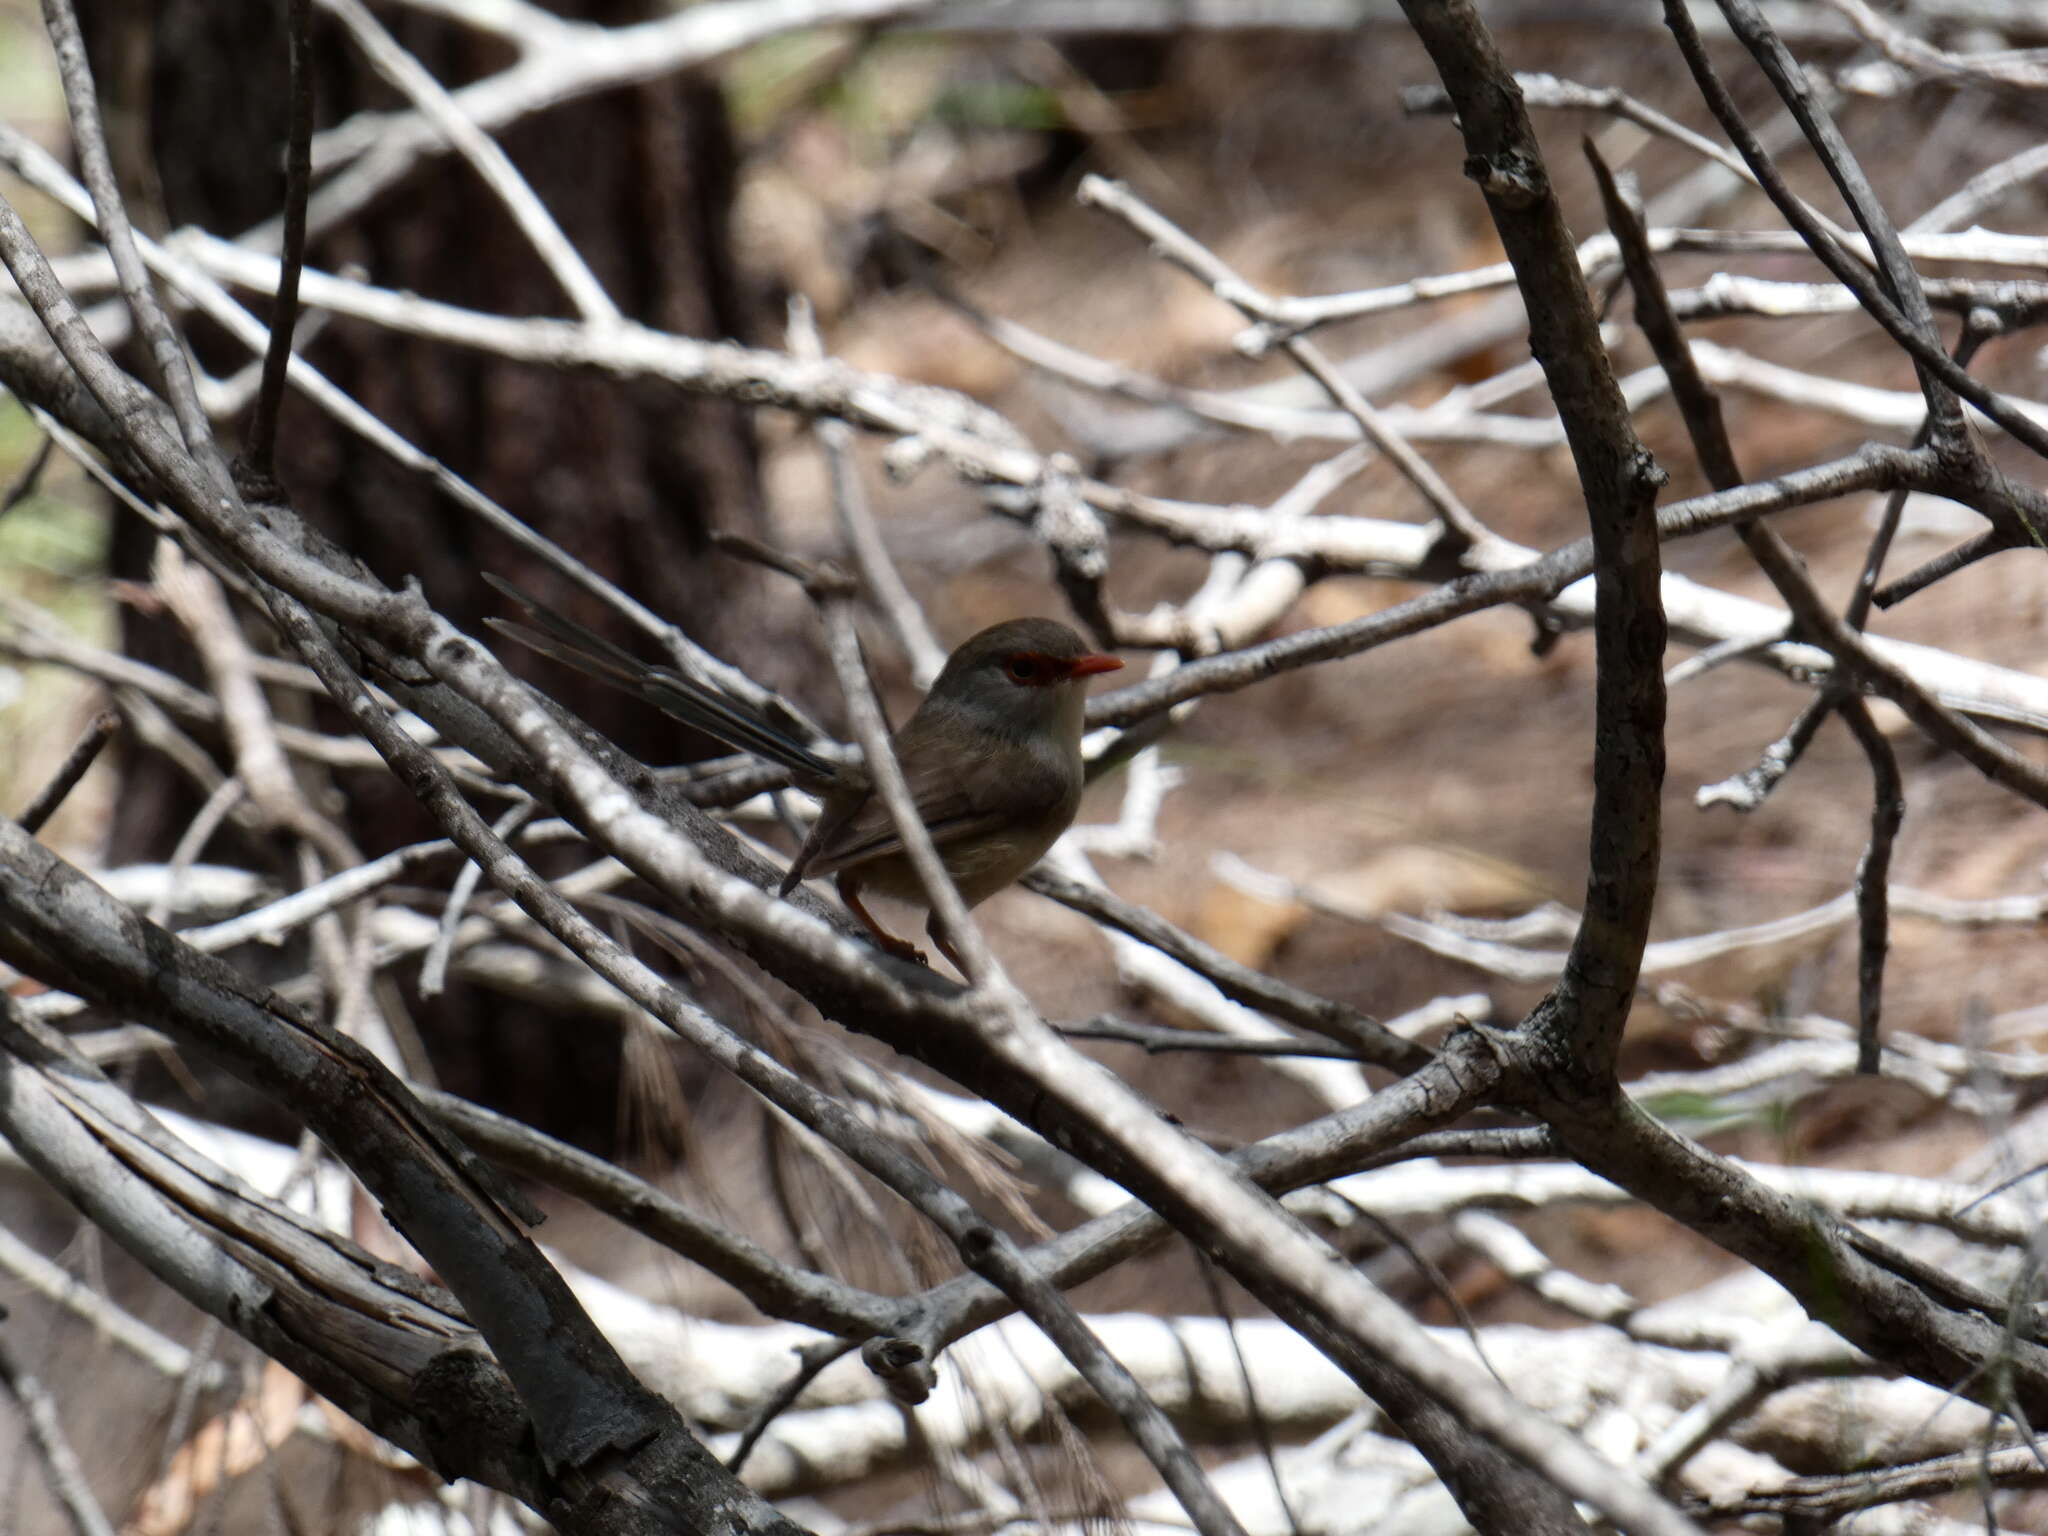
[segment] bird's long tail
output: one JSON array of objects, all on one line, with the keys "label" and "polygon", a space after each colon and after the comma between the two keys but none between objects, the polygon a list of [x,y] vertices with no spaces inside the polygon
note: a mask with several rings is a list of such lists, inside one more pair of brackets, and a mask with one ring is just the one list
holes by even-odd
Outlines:
[{"label": "bird's long tail", "polygon": [[769,722],[747,704],[665,666],[646,662],[605,638],[554,611],[502,579],[485,572],[485,581],[520,605],[540,628],[491,617],[484,622],[495,631],[655,706],[667,714],[734,747],[772,761],[804,778],[831,781],[839,769]]}]

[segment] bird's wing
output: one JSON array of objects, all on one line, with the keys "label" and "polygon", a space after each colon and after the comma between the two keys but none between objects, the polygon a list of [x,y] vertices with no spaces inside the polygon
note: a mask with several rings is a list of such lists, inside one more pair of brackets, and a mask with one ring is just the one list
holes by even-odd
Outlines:
[{"label": "bird's wing", "polygon": [[[821,817],[805,845],[809,858],[800,853],[790,870],[833,875],[840,870],[903,852],[903,841],[881,796],[869,793],[840,817]],[[918,801],[918,812],[936,849],[990,833],[1011,819],[999,811],[976,810],[962,793],[954,792]],[[911,783],[911,795],[918,795],[918,787]]]},{"label": "bird's wing", "polygon": [[521,604],[540,629],[496,618],[485,620],[492,629],[599,680],[646,700],[667,714],[738,749],[765,758],[805,778],[830,782],[840,775],[837,768],[733,698],[664,667],[648,663],[592,631],[552,611],[507,582],[485,572],[489,584]]},{"label": "bird's wing", "polygon": [[[929,717],[922,712],[906,724],[894,743],[911,796],[935,846],[943,852],[952,845],[981,838],[1047,814],[1071,791],[1035,754],[1012,749],[966,750],[955,732],[928,728]],[[831,806],[806,843],[812,872],[827,874],[901,853],[903,843],[881,797],[868,793],[833,819]]]}]

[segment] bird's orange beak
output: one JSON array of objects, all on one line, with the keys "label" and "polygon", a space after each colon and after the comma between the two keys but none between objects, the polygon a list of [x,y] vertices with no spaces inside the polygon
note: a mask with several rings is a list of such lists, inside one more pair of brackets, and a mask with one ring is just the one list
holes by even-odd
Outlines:
[{"label": "bird's orange beak", "polygon": [[1125,664],[1121,659],[1111,655],[1096,653],[1082,656],[1070,664],[1068,674],[1069,678],[1081,678],[1122,669]]}]

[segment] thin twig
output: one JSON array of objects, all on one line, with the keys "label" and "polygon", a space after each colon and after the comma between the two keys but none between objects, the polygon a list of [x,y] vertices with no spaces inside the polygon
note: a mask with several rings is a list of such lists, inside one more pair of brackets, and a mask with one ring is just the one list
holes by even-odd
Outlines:
[{"label": "thin twig", "polygon": [[[1382,416],[1312,343],[1299,336],[1289,336],[1281,344],[1298,365],[1326,391],[1334,403],[1357,423],[1362,436],[1384,454],[1427,502],[1442,523],[1442,556],[1453,562],[1469,550],[1491,542],[1492,536],[1430,465],[1386,423]],[[1182,267],[1251,319],[1266,318],[1266,297],[1210,252],[1120,184],[1091,174],[1083,179],[1078,195],[1084,206],[1102,207],[1125,221],[1167,259]]]},{"label": "thin twig", "polygon": [[1986,531],[1932,559],[1873,593],[1872,600],[1876,607],[1887,610],[1951,575],[1981,560],[2022,546],[2010,532],[1995,528]]},{"label": "thin twig", "polygon": [[54,438],[45,434],[0,497],[0,516],[7,514],[36,492],[55,445]]},{"label": "thin twig", "polygon": [[1868,236],[1890,296],[1874,287],[1860,265],[1812,219],[1751,132],[1720,79],[1681,0],[1665,0],[1665,17],[1709,106],[1782,213],[1835,276],[1857,294],[1866,311],[1914,358],[1938,441],[1964,461],[1982,457],[1969,438],[1954,397],[1963,397],[2036,453],[2048,455],[2048,435],[2008,401],[1956,367],[1944,351],[1909,258],[1830,119],[1813,98],[1803,76],[1761,16],[1746,0],[1722,0],[1723,10],[1801,120]]},{"label": "thin twig", "polygon": [[1783,734],[1765,749],[1755,764],[1742,772],[1712,784],[1703,785],[1695,792],[1694,805],[1701,810],[1724,804],[1746,813],[1759,809],[1785,775],[1798,763],[1826,720],[1834,712],[1836,701],[1831,691],[1823,690],[1804,706]]},{"label": "thin twig", "polygon": [[395,86],[473,168],[501,203],[586,322],[605,326],[622,316],[584,260],[501,147],[467,113],[413,55],[402,48],[359,0],[318,0],[322,7],[337,17],[380,75]]},{"label": "thin twig", "polygon": [[[447,967],[466,908],[482,878],[481,865],[469,860],[460,869],[450,889],[437,930],[436,938],[423,960],[416,988],[423,999],[438,996],[445,985]],[[493,826],[494,835],[511,842],[540,809],[534,801],[523,801],[510,807]]]},{"label": "thin twig", "polygon": [[198,399],[189,360],[178,336],[158,300],[141,256],[112,163],[86,49],[71,0],[42,0],[45,25],[55,53],[73,128],[73,147],[93,203],[97,224],[120,279],[122,292],[138,332],[146,342],[189,454],[198,468],[220,490],[229,487],[229,477]]},{"label": "thin twig", "polygon": [[225,776],[204,800],[178,838],[167,864],[164,886],[148,912],[151,921],[162,925],[181,902],[186,877],[215,833],[231,815],[247,812],[254,831],[268,830],[247,804],[246,784],[238,774]]},{"label": "thin twig", "polygon": [[1861,0],[1823,0],[1895,63],[1918,73],[2035,92],[2048,88],[2048,50],[2031,50],[1965,54],[1937,48],[1909,34]]},{"label": "thin twig", "polygon": [[310,144],[314,112],[314,90],[311,67],[310,0],[291,0],[287,3],[289,131],[285,160],[285,199],[280,258],[280,278],[270,319],[270,338],[263,355],[261,382],[245,452],[253,476],[251,489],[274,480],[275,442],[290,358],[297,341],[300,281],[306,244],[306,207],[311,177]]},{"label": "thin twig", "polygon": [[95,716],[51,779],[17,818],[30,834],[38,833],[91,767],[121,725],[120,715],[112,710],[101,710]]},{"label": "thin twig", "polygon": [[[2011,530],[1999,527],[1927,564],[1880,591],[1876,585],[1902,516],[1907,493],[1901,488],[1888,495],[1844,620],[1852,629],[1863,630],[1873,601],[1884,608],[1967,565],[1977,545],[1990,540],[2001,550],[2015,543]],[[1968,313],[1953,354],[1959,367],[1967,367],[1978,349],[1995,334],[1990,320],[1973,307]],[[1915,447],[1927,440],[1925,425],[1916,435]]]},{"label": "thin twig", "polygon": [[764,1399],[727,1457],[724,1465],[737,1476],[763,1435],[825,1368],[848,1353],[854,1346],[851,1342],[834,1340],[810,1345],[799,1351],[797,1367],[776,1391]]},{"label": "thin twig", "polygon": [[77,1536],[114,1536],[114,1528],[91,1491],[84,1469],[63,1430],[54,1400],[41,1382],[19,1365],[4,1341],[0,1341],[0,1384],[13,1397],[23,1419],[49,1489],[66,1514]]},{"label": "thin twig", "polygon": [[[933,633],[922,608],[910,592],[883,538],[852,453],[853,432],[843,421],[820,416],[813,427],[826,462],[841,538],[865,589],[909,661],[913,678],[920,687],[928,688],[945,664],[946,651]],[[794,296],[790,302],[791,354],[813,358],[825,356],[814,313],[806,300]]]},{"label": "thin twig", "polygon": [[892,1300],[824,1275],[783,1264],[744,1236],[704,1219],[657,1186],[612,1164],[492,1110],[445,1092],[423,1090],[419,1096],[429,1110],[479,1151],[528,1178],[540,1180],[573,1195],[727,1282],[767,1316],[783,1318],[860,1339],[883,1330],[899,1310]]},{"label": "thin twig", "polygon": [[1889,941],[1888,877],[1893,850],[1906,808],[1897,756],[1860,698],[1844,699],[1840,712],[1869,762],[1873,782],[1870,838],[1857,868],[1855,884],[1859,921],[1858,1072],[1874,1075],[1881,1069],[1879,1032],[1885,964]]},{"label": "thin twig", "polygon": [[1245,966],[1142,907],[1042,865],[1026,876],[1022,884],[1039,894],[1139,939],[1204,977],[1233,1000],[1342,1042],[1360,1058],[1395,1071],[1411,1071],[1428,1060],[1431,1053],[1412,1042],[1393,1035],[1376,1021],[1339,1002],[1316,995]]},{"label": "thin twig", "polygon": [[1332,1043],[1234,1038],[1205,1031],[1135,1023],[1104,1013],[1082,1023],[1059,1026],[1059,1031],[1065,1038],[1109,1041],[1136,1046],[1151,1054],[1182,1052],[1274,1058],[1300,1057],[1354,1060],[1365,1059],[1357,1050]]},{"label": "thin twig", "polygon": [[0,1270],[81,1320],[99,1340],[117,1345],[164,1376],[179,1381],[196,1376],[199,1390],[218,1388],[226,1383],[225,1373],[126,1311],[86,1283],[35,1250],[9,1230],[0,1227]]}]

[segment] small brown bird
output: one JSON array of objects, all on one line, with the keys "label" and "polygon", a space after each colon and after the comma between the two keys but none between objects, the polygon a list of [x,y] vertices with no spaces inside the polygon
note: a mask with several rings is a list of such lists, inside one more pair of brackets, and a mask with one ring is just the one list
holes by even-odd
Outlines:
[{"label": "small brown bird", "polygon": [[[1024,874],[1073,821],[1085,782],[1081,751],[1087,678],[1123,667],[1117,657],[1092,652],[1069,626],[1044,618],[1023,618],[987,627],[955,649],[919,707],[891,739],[917,810],[965,904],[971,909]],[[784,896],[808,875],[833,875],[846,905],[891,955],[924,961],[919,949],[885,930],[861,903],[863,889],[926,906],[926,898],[886,808],[862,769],[823,760],[744,703],[660,665],[649,664],[493,577],[492,584],[523,605],[544,632],[493,618],[491,628],[649,702],[734,747],[774,761],[823,798],[822,810],[781,883]],[[933,913],[926,932],[957,968],[959,961]]]}]

